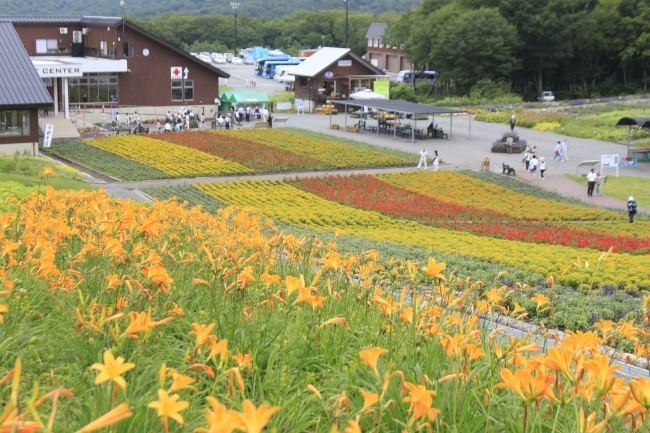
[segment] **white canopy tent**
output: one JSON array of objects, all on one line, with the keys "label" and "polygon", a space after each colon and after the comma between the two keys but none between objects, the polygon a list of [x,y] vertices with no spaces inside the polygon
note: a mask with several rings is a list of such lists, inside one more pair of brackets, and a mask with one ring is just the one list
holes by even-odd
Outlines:
[{"label": "white canopy tent", "polygon": [[385,100],[387,96],[374,92],[368,88],[363,90],[350,94],[350,99],[355,100]]}]

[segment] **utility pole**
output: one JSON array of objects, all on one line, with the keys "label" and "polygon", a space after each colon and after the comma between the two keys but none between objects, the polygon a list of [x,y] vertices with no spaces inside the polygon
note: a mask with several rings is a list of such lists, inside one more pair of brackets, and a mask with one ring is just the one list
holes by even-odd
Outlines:
[{"label": "utility pole", "polygon": [[345,48],[348,48],[348,22],[349,4],[349,0],[342,0],[345,2],[346,6],[345,25]]},{"label": "utility pole", "polygon": [[238,55],[237,50],[237,21],[238,7],[240,3],[231,2],[230,4],[233,9],[234,9],[235,17],[234,38],[234,53],[232,53],[236,56]]}]

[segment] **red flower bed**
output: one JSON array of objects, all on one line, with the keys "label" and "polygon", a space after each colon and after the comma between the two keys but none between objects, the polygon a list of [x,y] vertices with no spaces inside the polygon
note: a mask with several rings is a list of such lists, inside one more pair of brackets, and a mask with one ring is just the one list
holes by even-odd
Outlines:
[{"label": "red flower bed", "polygon": [[257,142],[223,134],[216,134],[206,131],[198,131],[200,132],[155,134],[151,137],[189,147],[229,160],[237,162],[258,172],[275,172],[305,170],[317,170],[327,168],[324,163],[304,156],[295,154],[285,150],[265,145]]},{"label": "red flower bed", "polygon": [[606,233],[567,227],[558,222],[536,221],[514,218],[507,214],[475,207],[444,202],[394,185],[369,175],[356,175],[348,177],[332,176],[317,178],[302,178],[291,183],[306,191],[332,201],[366,210],[378,211],[394,217],[406,218],[437,227],[506,239],[510,240],[606,250],[613,246],[615,251],[639,254],[646,254],[650,252],[650,239],[625,236],[618,236]]}]

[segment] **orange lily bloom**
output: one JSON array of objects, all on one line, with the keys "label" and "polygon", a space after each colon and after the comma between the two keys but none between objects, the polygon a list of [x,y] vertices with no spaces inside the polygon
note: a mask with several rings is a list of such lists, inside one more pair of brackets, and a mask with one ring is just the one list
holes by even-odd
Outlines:
[{"label": "orange lily bloom", "polygon": [[364,398],[364,404],[363,408],[364,410],[374,405],[379,401],[379,397],[378,394],[367,391],[360,389],[359,391],[362,395]]},{"label": "orange lily bloom", "polygon": [[519,395],[525,402],[532,402],[544,397],[552,400],[556,400],[551,387],[555,380],[556,376],[539,374],[533,378],[530,369],[526,368],[518,370],[513,374],[509,369],[505,368],[501,372],[501,376],[504,382],[494,386],[494,389],[507,388]]},{"label": "orange lily bloom", "polygon": [[604,355],[595,355],[592,359],[584,363],[585,367],[589,373],[590,377],[595,378],[597,385],[597,390],[601,396],[609,392],[616,383],[616,377],[613,373],[622,368],[617,365],[610,365],[610,358]]},{"label": "orange lily bloom", "polygon": [[646,410],[650,410],[650,381],[640,376],[639,378],[630,381],[630,388],[633,396],[636,401],[643,406]]},{"label": "orange lily bloom", "polygon": [[85,426],[76,433],[90,433],[107,427],[132,416],[132,412],[129,411],[129,407],[127,403],[123,403]]},{"label": "orange lily bloom", "polygon": [[259,408],[255,408],[255,405],[249,400],[245,400],[242,404],[243,412],[238,414],[241,423],[247,433],[260,433],[268,423],[273,415],[282,408],[279,406],[270,407],[265,404],[260,405]]},{"label": "orange lily bloom", "polygon": [[445,280],[447,280],[441,272],[446,268],[446,263],[436,263],[435,259],[429,257],[428,261],[428,265],[421,269],[425,274],[426,277],[436,277]]},{"label": "orange lily bloom", "polygon": [[95,379],[93,383],[98,384],[109,380],[114,382],[123,389],[125,389],[127,385],[125,379],[120,375],[136,367],[134,363],[124,363],[124,359],[121,357],[115,358],[110,349],[103,353],[104,364],[98,363],[94,363],[91,367],[91,369],[96,370],[100,372]]},{"label": "orange lily bloom", "polygon": [[358,353],[364,364],[372,369],[378,377],[378,373],[377,366],[378,360],[381,355],[390,352],[386,349],[384,349],[377,347],[372,347],[368,350],[363,350]]}]

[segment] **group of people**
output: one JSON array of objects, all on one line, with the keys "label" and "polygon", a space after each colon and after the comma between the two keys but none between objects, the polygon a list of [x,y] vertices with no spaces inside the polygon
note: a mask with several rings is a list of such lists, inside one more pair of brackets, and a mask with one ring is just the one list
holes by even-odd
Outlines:
[{"label": "group of people", "polygon": [[537,158],[537,149],[535,145],[534,146],[526,148],[523,161],[526,165],[526,171],[530,173],[529,180],[535,180],[537,171],[538,169],[540,172],[540,178],[543,182],[545,180],[544,173],[546,170],[545,157]]},{"label": "group of people", "polygon": [[[417,167],[417,169],[418,169],[423,166],[425,171],[426,170],[428,169],[428,153],[425,149],[421,149],[423,150],[419,153],[420,157],[419,163]],[[437,171],[439,167],[439,158],[437,150],[434,150],[435,153],[433,161],[434,171]]]},{"label": "group of people", "polygon": [[591,169],[591,171],[587,174],[588,188],[587,192],[588,196],[593,197],[594,188],[596,188],[596,192],[602,197],[602,188],[603,180],[607,181],[606,180],[606,176],[603,176],[599,170],[596,174],[595,169]]},{"label": "group of people", "polygon": [[246,78],[246,87],[256,87],[256,80],[253,74],[251,76]]},{"label": "group of people", "polygon": [[[132,126],[136,126],[141,125],[141,120],[136,110],[132,116],[128,115],[130,114],[125,112],[126,120],[125,124],[128,129]],[[112,130],[118,130],[121,126],[121,116],[119,112],[115,112],[115,117],[112,121]]]}]

